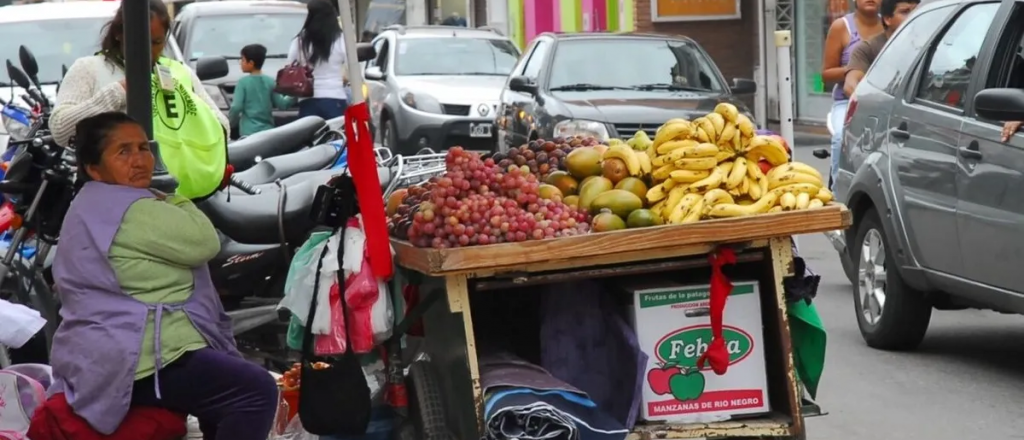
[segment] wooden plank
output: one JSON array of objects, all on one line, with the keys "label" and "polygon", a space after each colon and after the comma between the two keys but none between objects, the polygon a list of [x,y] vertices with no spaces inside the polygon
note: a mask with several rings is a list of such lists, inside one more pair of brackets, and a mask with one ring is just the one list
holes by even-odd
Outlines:
[{"label": "wooden plank", "polygon": [[414,248],[409,242],[393,240],[397,255],[396,260],[401,266],[429,274],[441,274],[457,272],[494,271],[504,268],[563,260],[586,258],[609,257],[609,262],[614,263],[619,255],[634,253],[652,254],[661,250],[687,246],[711,246],[718,244],[742,242],[801,234],[846,229],[853,218],[845,205],[833,204],[823,208],[735,218],[702,221],[690,224],[631,229],[602,233],[553,239],[445,249]]},{"label": "wooden plank", "polygon": [[480,375],[471,310],[469,299],[469,288],[466,276],[461,274],[445,276],[446,289],[450,312],[454,314],[460,314],[465,334],[465,347],[471,383],[478,432],[482,432],[483,428],[484,408],[484,398],[481,384]]},{"label": "wooden plank", "polygon": [[802,415],[802,402],[792,350],[792,344],[787,305],[783,283],[784,278],[793,275],[793,265],[792,242],[787,236],[770,239],[770,248],[773,272],[772,284],[774,287],[776,299],[778,305],[776,313],[779,331],[777,336],[779,340],[785,365],[786,378],[785,389],[789,406],[789,412],[792,416],[791,436],[800,436],[804,431],[804,423]]},{"label": "wooden plank", "polygon": [[638,424],[626,438],[628,440],[681,439],[731,437],[753,438],[770,437],[781,437],[791,435],[790,425],[793,423],[791,418],[779,413],[773,413],[764,417],[742,420],[719,422],[663,425],[650,425]]}]

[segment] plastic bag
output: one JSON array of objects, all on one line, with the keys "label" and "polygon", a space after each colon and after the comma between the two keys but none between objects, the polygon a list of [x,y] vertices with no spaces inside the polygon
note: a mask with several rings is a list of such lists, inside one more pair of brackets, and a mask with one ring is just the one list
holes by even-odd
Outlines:
[{"label": "plastic bag", "polygon": [[391,338],[394,322],[394,312],[389,288],[387,283],[378,280],[378,299],[373,305],[370,312],[373,337],[376,344],[380,344]]},{"label": "plastic bag", "polygon": [[302,326],[306,325],[305,321],[309,313],[309,307],[311,303],[318,259],[332,234],[328,231],[312,233],[307,241],[297,250],[292,259],[286,279],[284,291],[285,295],[277,308],[289,310]]},{"label": "plastic bag", "polygon": [[46,391],[42,384],[37,380],[24,374],[9,370],[0,370],[0,439],[6,439],[19,440],[24,439],[28,431],[31,419],[36,409],[40,408],[46,400]]},{"label": "plastic bag", "polygon": [[341,303],[341,296],[338,283],[334,283],[330,288],[329,299],[330,321],[330,330],[327,335],[315,335],[314,347],[315,353],[320,356],[324,356],[341,354],[345,352],[347,348],[346,339],[346,319]]},{"label": "plastic bag", "polygon": [[275,432],[269,436],[268,440],[319,440],[318,436],[309,433],[303,428],[299,417],[294,417],[287,425],[283,432],[279,434]]}]

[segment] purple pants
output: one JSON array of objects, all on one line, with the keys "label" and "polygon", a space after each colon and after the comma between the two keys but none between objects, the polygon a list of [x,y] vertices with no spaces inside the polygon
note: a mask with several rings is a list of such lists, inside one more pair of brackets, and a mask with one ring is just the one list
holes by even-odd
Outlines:
[{"label": "purple pants", "polygon": [[208,348],[204,348],[186,354],[160,370],[159,379],[162,399],[156,399],[153,375],[136,381],[133,388],[132,405],[158,407],[195,416],[199,421],[204,440],[266,440],[271,430],[278,403],[278,389],[274,380],[265,369],[244,359]]}]

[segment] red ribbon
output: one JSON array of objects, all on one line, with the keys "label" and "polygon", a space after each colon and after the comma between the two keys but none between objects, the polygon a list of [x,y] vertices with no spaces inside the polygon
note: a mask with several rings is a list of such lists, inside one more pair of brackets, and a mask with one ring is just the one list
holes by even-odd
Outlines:
[{"label": "red ribbon", "polygon": [[710,300],[710,317],[712,333],[712,340],[707,349],[698,359],[697,366],[703,370],[706,360],[717,375],[724,375],[727,371],[729,364],[729,355],[723,335],[723,318],[725,305],[733,287],[732,283],[722,272],[722,265],[736,263],[736,256],[731,248],[719,248],[708,257],[712,267],[712,273],[709,292]]},{"label": "red ribbon", "polygon": [[377,165],[373,149],[373,143],[369,130],[369,114],[367,104],[363,102],[349,106],[345,113],[345,133],[347,138],[348,164],[356,189],[358,202],[362,218],[368,256],[373,275],[379,279],[389,279],[393,271],[390,243],[387,231],[382,189],[377,171]]}]

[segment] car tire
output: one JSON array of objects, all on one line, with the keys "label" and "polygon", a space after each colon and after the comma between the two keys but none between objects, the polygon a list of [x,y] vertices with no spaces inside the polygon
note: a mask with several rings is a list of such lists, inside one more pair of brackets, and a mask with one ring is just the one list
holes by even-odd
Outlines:
[{"label": "car tire", "polygon": [[395,128],[393,119],[388,118],[383,121],[381,129],[381,141],[384,147],[390,149],[393,154],[399,154],[401,152],[398,146],[397,135]]},{"label": "car tire", "polygon": [[845,275],[853,286],[857,286],[858,280],[858,266],[854,263],[855,259],[850,255],[853,251],[853,245],[850,240],[855,237],[855,233],[851,233],[846,235],[845,239],[846,247],[843,252],[839,253],[839,258]]},{"label": "car tire", "polygon": [[871,208],[861,217],[854,243],[850,251],[851,260],[857,271],[853,299],[859,328],[863,338],[869,347],[885,350],[910,350],[916,348],[924,338],[930,321],[932,306],[923,293],[905,283],[893,258],[892,246],[876,210]]}]

